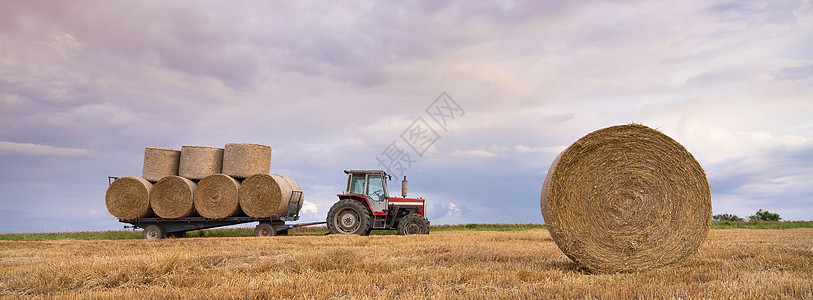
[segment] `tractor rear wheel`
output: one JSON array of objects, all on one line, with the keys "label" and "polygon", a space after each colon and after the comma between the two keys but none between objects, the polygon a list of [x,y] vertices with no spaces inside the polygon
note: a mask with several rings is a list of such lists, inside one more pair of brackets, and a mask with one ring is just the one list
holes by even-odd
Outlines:
[{"label": "tractor rear wheel", "polygon": [[429,230],[429,224],[428,220],[424,217],[420,215],[416,214],[410,214],[402,218],[397,227],[397,234],[400,235],[425,234],[428,234]]},{"label": "tractor rear wheel", "polygon": [[348,234],[367,235],[371,227],[370,222],[370,215],[367,209],[359,201],[352,199],[342,199],[333,205],[329,211],[327,217],[327,226],[331,234]]}]

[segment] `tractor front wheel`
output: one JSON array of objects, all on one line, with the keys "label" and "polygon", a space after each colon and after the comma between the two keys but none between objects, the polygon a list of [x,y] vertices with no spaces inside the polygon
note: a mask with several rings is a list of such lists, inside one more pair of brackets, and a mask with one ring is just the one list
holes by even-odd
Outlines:
[{"label": "tractor front wheel", "polygon": [[420,215],[416,214],[409,214],[402,219],[399,223],[397,227],[397,234],[400,235],[425,234],[429,234],[429,224],[428,220],[424,217]]},{"label": "tractor front wheel", "polygon": [[370,215],[367,209],[359,201],[352,199],[342,199],[333,205],[329,211],[327,217],[327,226],[331,234],[348,234],[367,235],[371,227],[370,222]]}]

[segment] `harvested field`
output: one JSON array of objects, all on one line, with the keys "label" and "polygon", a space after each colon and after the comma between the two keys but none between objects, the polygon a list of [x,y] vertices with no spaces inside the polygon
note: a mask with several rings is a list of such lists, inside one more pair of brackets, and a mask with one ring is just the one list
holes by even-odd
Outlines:
[{"label": "harvested field", "polygon": [[811,299],[813,293],[813,229],[763,230],[712,230],[698,252],[681,264],[646,271],[614,274],[591,274],[579,268],[558,249],[547,230],[501,231],[447,231],[408,237],[391,235],[357,236],[281,236],[269,238],[240,237],[230,238],[193,238],[158,240],[114,240],[0,241],[0,297],[69,298],[311,298],[490,299],[589,298],[612,299],[646,298],[755,299]]}]

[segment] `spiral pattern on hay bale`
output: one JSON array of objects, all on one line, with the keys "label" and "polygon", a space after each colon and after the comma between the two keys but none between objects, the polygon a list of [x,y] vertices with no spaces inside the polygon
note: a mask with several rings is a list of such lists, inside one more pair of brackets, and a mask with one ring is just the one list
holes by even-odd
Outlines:
[{"label": "spiral pattern on hay bale", "polygon": [[109,213],[118,218],[127,220],[148,217],[153,215],[150,205],[150,193],[154,185],[142,177],[128,176],[118,178],[110,184],[106,192],[105,200]]},{"label": "spiral pattern on hay bale", "polygon": [[709,185],[704,170],[691,154],[681,145],[661,132],[642,125],[630,124],[601,129],[584,136],[566,149],[552,163],[543,185],[540,203],[543,217],[556,244],[571,259],[586,269],[599,273],[643,270],[679,263],[697,251],[710,229],[711,215],[711,199]]},{"label": "spiral pattern on hay bale", "polygon": [[181,151],[178,175],[190,179],[199,180],[211,175],[221,173],[223,158],[223,149],[219,148],[199,146],[182,146]]},{"label": "spiral pattern on hay bale", "polygon": [[204,178],[199,182],[194,195],[194,203],[197,211],[202,217],[218,219],[240,215],[241,210],[239,205],[238,194],[241,183],[230,176],[223,174],[214,174]]},{"label": "spiral pattern on hay bale", "polygon": [[145,149],[142,173],[142,177],[147,180],[154,183],[167,176],[179,175],[178,174],[181,152],[177,150],[162,148],[146,147]]},{"label": "spiral pattern on hay bale", "polygon": [[195,215],[195,210],[193,200],[193,195],[196,189],[196,183],[186,178],[178,176],[167,176],[158,181],[153,187],[150,197],[150,204],[155,214],[162,218],[178,218],[187,217]]},{"label": "spiral pattern on hay bale", "polygon": [[268,146],[264,145],[244,143],[229,143],[224,146],[222,173],[237,178],[246,178],[252,175],[261,173],[268,174],[270,170],[272,148]]}]

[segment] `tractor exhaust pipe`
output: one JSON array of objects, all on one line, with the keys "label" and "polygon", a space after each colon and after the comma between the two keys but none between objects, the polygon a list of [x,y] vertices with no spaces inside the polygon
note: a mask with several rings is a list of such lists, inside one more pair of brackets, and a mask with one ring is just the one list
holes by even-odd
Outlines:
[{"label": "tractor exhaust pipe", "polygon": [[406,198],[407,194],[407,180],[405,175],[404,178],[402,182],[401,191],[402,197],[405,198]]}]

